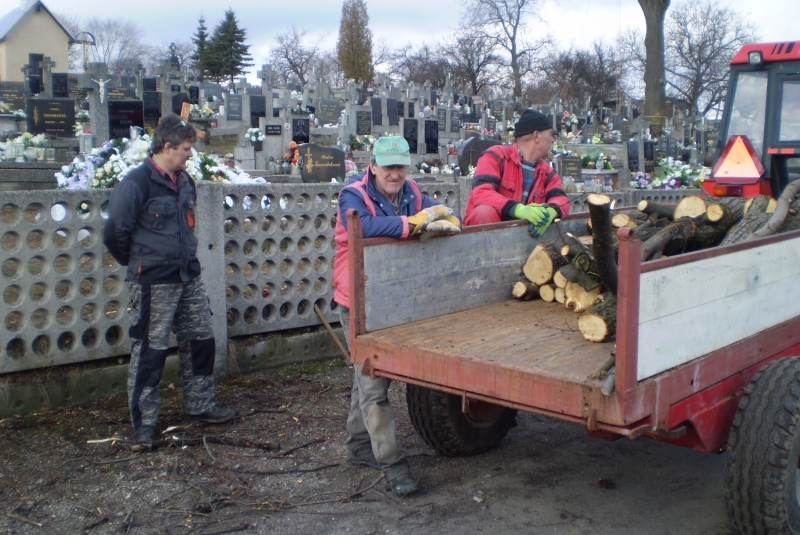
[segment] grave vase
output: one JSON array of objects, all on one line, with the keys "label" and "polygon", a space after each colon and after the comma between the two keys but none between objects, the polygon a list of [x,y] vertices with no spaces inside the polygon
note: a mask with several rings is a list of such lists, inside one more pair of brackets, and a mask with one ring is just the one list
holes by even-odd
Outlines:
[{"label": "grave vase", "polygon": [[253,147],[255,151],[262,151],[263,149],[263,141],[251,141]]},{"label": "grave vase", "polygon": [[285,162],[282,164],[282,168],[283,174],[289,174],[291,169],[291,165],[289,162]]},{"label": "grave vase", "polygon": [[35,152],[36,150],[36,157],[37,161],[44,161],[45,159],[45,148],[43,147],[36,147]]},{"label": "grave vase", "polygon": [[300,175],[300,169],[298,165],[292,165],[291,168],[291,174],[294,175]]}]

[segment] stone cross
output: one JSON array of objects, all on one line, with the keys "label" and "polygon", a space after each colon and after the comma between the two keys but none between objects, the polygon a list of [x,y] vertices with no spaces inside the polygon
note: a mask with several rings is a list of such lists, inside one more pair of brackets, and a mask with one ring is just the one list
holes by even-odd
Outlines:
[{"label": "stone cross", "polygon": [[261,87],[262,95],[267,96],[268,100],[268,103],[271,103],[272,85],[272,69],[271,64],[262,64],[261,70],[257,71],[257,77],[262,80]]},{"label": "stone cross", "polygon": [[108,79],[106,80],[96,80],[92,79],[92,81],[98,84],[99,88],[99,95],[100,103],[103,105],[106,92],[106,83],[112,80]]},{"label": "stone cross", "polygon": [[52,69],[57,65],[49,56],[45,56],[42,61],[43,73],[43,80],[45,95],[46,98],[52,98],[53,96]]}]

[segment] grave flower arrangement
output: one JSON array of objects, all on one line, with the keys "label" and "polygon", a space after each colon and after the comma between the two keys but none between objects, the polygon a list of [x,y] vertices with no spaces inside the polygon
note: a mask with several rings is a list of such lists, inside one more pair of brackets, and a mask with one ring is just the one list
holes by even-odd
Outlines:
[{"label": "grave flower arrangement", "polygon": [[29,141],[30,146],[37,148],[46,148],[49,144],[49,140],[46,135],[42,133],[31,137]]},{"label": "grave flower arrangement", "polygon": [[212,110],[206,103],[202,107],[195,104],[191,108],[191,112],[198,116],[202,119],[210,119],[214,118],[215,114],[214,110]]},{"label": "grave flower arrangement", "polygon": [[14,119],[16,121],[20,121],[25,120],[27,119],[27,115],[25,111],[20,109],[13,111]]},{"label": "grave flower arrangement", "polygon": [[287,161],[293,165],[297,165],[297,162],[299,158],[299,145],[294,141],[289,142],[289,152],[284,154],[284,161],[287,162]]},{"label": "grave flower arrangement", "polygon": [[363,147],[363,142],[355,135],[350,133],[349,142],[351,150],[361,150]]},{"label": "grave flower arrangement", "polygon": [[90,163],[85,162],[78,157],[76,157],[68,164],[62,167],[60,172],[54,173],[59,189],[89,189],[91,182],[91,178],[93,175],[93,168]]},{"label": "grave flower arrangement", "polygon": [[264,141],[265,136],[259,128],[251,128],[246,131],[245,137],[252,143]]},{"label": "grave flower arrangement", "polygon": [[491,129],[491,131],[485,128],[481,130],[481,139],[494,139],[494,138],[496,134],[495,130]]},{"label": "grave flower arrangement", "polygon": [[196,181],[204,180],[222,183],[244,184],[267,183],[263,177],[252,178],[248,173],[244,173],[239,167],[227,165],[215,156],[204,154],[206,153],[197,153],[193,148],[193,157],[187,163],[187,171]]},{"label": "grave flower arrangement", "polygon": [[75,120],[80,123],[84,123],[89,122],[90,119],[89,112],[85,110],[80,110],[75,116]]},{"label": "grave flower arrangement", "polygon": [[11,114],[13,110],[12,110],[10,106],[6,104],[2,101],[0,101],[0,114]]}]

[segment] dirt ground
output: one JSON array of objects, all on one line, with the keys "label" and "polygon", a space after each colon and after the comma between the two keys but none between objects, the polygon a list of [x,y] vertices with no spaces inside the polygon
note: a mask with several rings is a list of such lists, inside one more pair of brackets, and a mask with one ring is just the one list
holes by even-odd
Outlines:
[{"label": "dirt ground", "polygon": [[[352,467],[345,462],[345,426],[351,382],[350,371],[338,361],[300,368],[296,366],[267,370],[234,378],[217,388],[219,403],[238,409],[240,417],[225,425],[183,426],[179,388],[165,387],[158,432],[171,426],[155,452],[134,453],[125,441],[131,436],[125,397],[117,396],[86,405],[0,421],[0,534],[56,533],[60,534],[159,533],[381,534],[518,533],[553,534],[731,534],[723,498],[724,458],[647,440],[606,442],[588,437],[582,427],[520,412],[517,425],[495,451],[465,459],[438,456],[416,435],[406,413],[404,384],[393,384],[391,394],[398,417],[400,434],[422,490],[401,500],[387,492],[378,472],[366,467]],[[122,441],[97,441],[114,437]]]}]

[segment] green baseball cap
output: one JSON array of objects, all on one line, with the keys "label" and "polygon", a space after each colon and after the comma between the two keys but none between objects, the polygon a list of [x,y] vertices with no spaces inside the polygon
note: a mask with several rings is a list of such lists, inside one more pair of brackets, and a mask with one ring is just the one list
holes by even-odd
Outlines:
[{"label": "green baseball cap", "polygon": [[373,145],[373,152],[377,165],[382,167],[399,165],[406,166],[410,166],[410,153],[409,146],[405,138],[398,136],[388,136],[378,138]]}]

